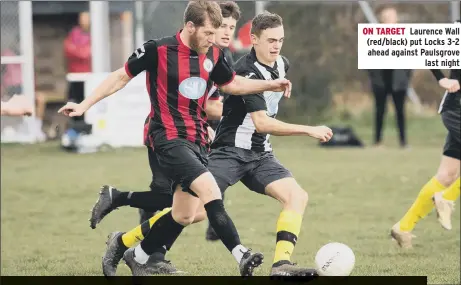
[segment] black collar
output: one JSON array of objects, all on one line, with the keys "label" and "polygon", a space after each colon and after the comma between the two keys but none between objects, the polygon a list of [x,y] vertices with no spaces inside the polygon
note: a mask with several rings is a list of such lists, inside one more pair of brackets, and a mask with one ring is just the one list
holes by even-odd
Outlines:
[{"label": "black collar", "polygon": [[277,70],[277,61],[275,62],[273,67],[271,67],[265,64],[260,62],[257,57],[254,49],[252,46],[250,53],[251,59],[257,62],[261,65],[265,67],[268,71],[272,71]]}]

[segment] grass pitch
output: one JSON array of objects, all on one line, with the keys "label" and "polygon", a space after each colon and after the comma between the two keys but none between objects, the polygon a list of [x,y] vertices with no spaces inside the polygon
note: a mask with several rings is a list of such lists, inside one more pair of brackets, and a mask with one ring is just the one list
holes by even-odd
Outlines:
[{"label": "grass pitch", "polygon": [[[388,234],[391,226],[398,221],[413,201],[422,185],[436,172],[446,132],[438,117],[430,118],[409,118],[408,127],[411,150],[402,150],[396,147],[396,131],[392,128],[393,122],[388,120],[385,135],[386,149],[342,149],[328,150],[317,147],[314,141],[308,138],[273,138],[275,154],[293,173],[297,180],[309,192],[309,204],[293,259],[298,264],[312,266],[316,251],[325,243],[336,241],[349,245],[356,254],[356,266],[352,275],[408,275],[429,276],[429,283],[460,284],[460,208],[455,211],[452,231],[445,231],[438,225],[434,212],[421,222],[415,230],[414,250],[403,251],[392,242]],[[89,211],[97,198],[99,187],[106,183],[125,189],[147,191],[150,177],[145,149],[120,149],[98,154],[75,155],[61,152],[55,142],[29,146],[3,145],[1,149],[1,275],[102,275],[100,262],[108,232],[119,230],[128,230],[137,225],[138,215],[136,210],[128,207],[112,213],[94,231],[89,228]],[[276,201],[249,191],[240,183],[228,190],[225,204],[238,229],[245,245],[265,253],[266,261],[256,274],[265,276],[269,273],[275,245],[275,224],[281,208]],[[210,243],[204,240],[206,221],[186,229],[168,256],[176,266],[192,275],[239,275],[234,259],[220,242]],[[368,143],[371,136],[371,126],[364,121],[355,122],[359,136]],[[117,272],[121,275],[130,275],[128,268],[122,264]]]}]

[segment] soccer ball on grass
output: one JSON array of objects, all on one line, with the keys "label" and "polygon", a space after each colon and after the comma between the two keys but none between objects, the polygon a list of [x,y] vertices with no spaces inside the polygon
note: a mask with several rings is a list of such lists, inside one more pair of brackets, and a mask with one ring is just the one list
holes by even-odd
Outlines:
[{"label": "soccer ball on grass", "polygon": [[320,248],[316,255],[315,260],[317,274],[320,276],[349,276],[353,269],[355,264],[355,256],[353,252],[347,245],[340,243],[335,242],[333,243],[329,243]]}]

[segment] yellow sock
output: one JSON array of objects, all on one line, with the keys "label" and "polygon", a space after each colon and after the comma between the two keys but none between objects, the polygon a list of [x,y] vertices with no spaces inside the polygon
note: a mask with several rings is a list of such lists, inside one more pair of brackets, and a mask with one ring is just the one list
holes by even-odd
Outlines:
[{"label": "yellow sock", "polygon": [[452,201],[454,201],[458,199],[460,195],[460,179],[459,177],[456,181],[443,192],[443,198]]},{"label": "yellow sock", "polygon": [[416,200],[408,211],[405,215],[400,221],[400,230],[405,231],[412,231],[418,221],[426,216],[433,210],[434,206],[432,199],[433,195],[437,192],[443,191],[446,187],[439,182],[434,176],[430,181],[425,184],[421,190]]},{"label": "yellow sock", "polygon": [[292,211],[284,210],[281,213],[277,222],[277,236],[275,252],[274,260],[273,262],[275,263],[282,260],[286,260],[290,261],[291,256],[293,252],[300,231],[302,220],[302,215]]},{"label": "yellow sock", "polygon": [[125,246],[129,248],[132,247],[138,242],[142,241],[148,233],[150,229],[153,225],[158,219],[171,211],[171,208],[165,208],[165,209],[160,212],[159,212],[147,221],[138,226],[122,235],[122,241]]}]

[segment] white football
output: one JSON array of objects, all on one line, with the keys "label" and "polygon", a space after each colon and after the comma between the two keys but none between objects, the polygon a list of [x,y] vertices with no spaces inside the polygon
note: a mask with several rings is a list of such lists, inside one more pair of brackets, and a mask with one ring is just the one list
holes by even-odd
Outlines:
[{"label": "white football", "polygon": [[320,248],[316,255],[315,260],[317,273],[321,276],[349,276],[353,269],[355,264],[355,256],[353,252],[347,245],[340,243],[329,243]]}]

